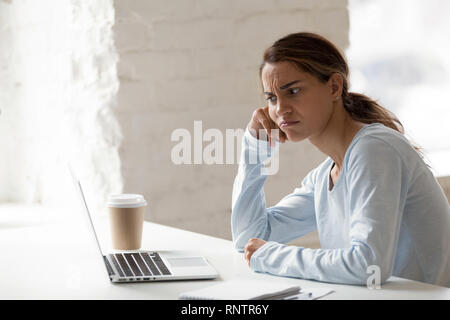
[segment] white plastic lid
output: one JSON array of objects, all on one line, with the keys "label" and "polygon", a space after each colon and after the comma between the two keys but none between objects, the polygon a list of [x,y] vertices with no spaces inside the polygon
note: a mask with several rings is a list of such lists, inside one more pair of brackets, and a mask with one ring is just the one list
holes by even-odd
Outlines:
[{"label": "white plastic lid", "polygon": [[107,204],[109,207],[126,208],[133,208],[138,207],[145,206],[148,204],[147,203],[143,196],[139,194],[114,194],[109,196]]}]

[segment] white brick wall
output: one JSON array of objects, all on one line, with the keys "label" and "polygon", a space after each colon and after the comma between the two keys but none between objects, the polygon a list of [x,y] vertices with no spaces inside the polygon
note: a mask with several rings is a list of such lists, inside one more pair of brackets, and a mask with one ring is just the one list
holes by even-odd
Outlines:
[{"label": "white brick wall", "polygon": [[117,121],[112,113],[118,87],[116,68],[117,56],[113,42],[112,27],[115,18],[112,0],[91,1],[77,0],[16,0],[7,2],[0,0],[0,146],[2,150],[0,165],[0,202],[42,203],[48,205],[67,204],[69,192],[73,189],[66,167],[66,160],[70,159],[83,182],[92,207],[97,208],[103,204],[108,193],[121,191],[120,163],[118,151],[121,135]]},{"label": "white brick wall", "polygon": [[[115,42],[120,58],[118,66],[120,85],[118,96],[119,102],[117,113],[124,137],[120,150],[125,192],[138,192],[144,194],[150,204],[146,219],[220,237],[230,239],[230,211],[232,186],[238,165],[174,165],[170,160],[171,149],[176,143],[170,141],[171,132],[178,128],[186,128],[193,134],[193,120],[203,120],[203,131],[209,128],[219,128],[224,134],[226,128],[245,128],[253,110],[264,104],[258,77],[258,68],[264,49],[280,37],[288,33],[302,31],[318,32],[329,38],[344,50],[347,46],[348,21],[347,0],[307,1],[229,1],[191,0],[173,1],[115,0],[114,4],[116,13]],[[325,157],[306,142],[283,146],[281,152],[281,168],[278,175],[269,178],[265,188],[268,206],[274,204],[298,185],[305,174]]]},{"label": "white brick wall", "polygon": [[[216,128],[225,133],[225,129],[245,128],[252,111],[264,103],[258,77],[258,68],[263,50],[278,38],[288,33],[304,30],[322,33],[343,48],[347,46],[348,20],[345,0],[312,1],[256,1],[183,0],[177,1],[115,0],[90,1],[76,0],[0,1],[0,144],[4,155],[0,161],[0,185],[0,201],[53,204],[64,202],[67,190],[65,164],[67,158],[73,161],[83,182],[92,208],[96,211],[103,207],[107,194],[114,192],[139,192],[145,195],[150,204],[146,219],[230,239],[230,215],[231,193],[237,165],[174,165],[170,160],[171,150],[175,143],[170,140],[171,133],[178,128],[186,128],[192,132],[194,120],[203,120],[203,129]],[[268,205],[272,205],[297,185],[308,171],[324,158],[312,146],[305,142],[283,146],[281,154],[281,168],[279,174],[269,178],[266,188]]]}]

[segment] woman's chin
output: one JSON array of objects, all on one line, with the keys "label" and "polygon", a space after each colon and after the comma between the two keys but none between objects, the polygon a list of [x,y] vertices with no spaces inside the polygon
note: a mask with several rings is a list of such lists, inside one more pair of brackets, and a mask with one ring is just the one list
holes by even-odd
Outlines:
[{"label": "woman's chin", "polygon": [[286,134],[287,138],[287,141],[294,142],[299,142],[304,140],[308,137],[302,135],[294,134],[288,134],[290,133]]}]

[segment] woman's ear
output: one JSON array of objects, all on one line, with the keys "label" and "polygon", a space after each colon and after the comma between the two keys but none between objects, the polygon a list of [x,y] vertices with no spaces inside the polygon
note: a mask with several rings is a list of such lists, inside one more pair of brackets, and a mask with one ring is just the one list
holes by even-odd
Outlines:
[{"label": "woman's ear", "polygon": [[330,85],[331,93],[333,97],[333,101],[335,101],[339,99],[340,96],[341,98],[343,87],[343,78],[341,74],[337,73],[333,73],[330,77],[329,81]]}]

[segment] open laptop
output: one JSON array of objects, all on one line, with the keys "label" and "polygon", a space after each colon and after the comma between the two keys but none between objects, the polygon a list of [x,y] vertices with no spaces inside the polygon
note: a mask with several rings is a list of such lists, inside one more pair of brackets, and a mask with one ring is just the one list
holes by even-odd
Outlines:
[{"label": "open laptop", "polygon": [[103,254],[84,195],[81,184],[70,171],[75,184],[81,201],[88,219],[88,223],[92,232],[92,239],[96,244],[106,268],[107,273],[110,280],[115,283],[151,281],[176,280],[209,279],[217,278],[218,274],[205,258],[200,256],[172,257],[153,251],[123,251],[116,253]]}]

